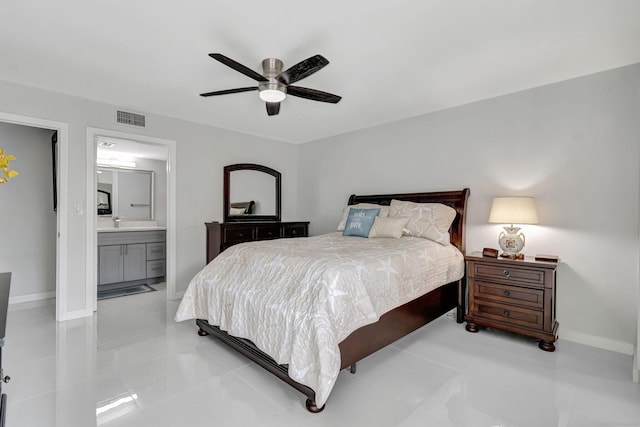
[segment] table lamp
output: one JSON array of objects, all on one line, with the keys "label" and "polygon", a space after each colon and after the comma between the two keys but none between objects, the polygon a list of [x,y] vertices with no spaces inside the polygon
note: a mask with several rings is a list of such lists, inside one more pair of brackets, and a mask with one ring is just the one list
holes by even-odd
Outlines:
[{"label": "table lamp", "polygon": [[525,236],[520,231],[520,227],[514,227],[514,224],[537,224],[538,220],[535,206],[534,199],[529,197],[498,197],[493,199],[489,219],[490,223],[512,224],[509,226],[505,226],[498,238],[499,245],[503,252],[502,256],[510,258],[521,258],[520,252],[523,248],[525,244]]}]

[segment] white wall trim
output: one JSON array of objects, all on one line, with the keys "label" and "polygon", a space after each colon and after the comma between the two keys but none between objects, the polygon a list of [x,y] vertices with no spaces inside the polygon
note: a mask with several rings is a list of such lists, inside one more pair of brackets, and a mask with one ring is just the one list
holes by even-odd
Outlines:
[{"label": "white wall trim", "polygon": [[167,172],[167,245],[168,254],[166,278],[168,299],[177,299],[176,290],[176,179],[175,157],[176,153],[175,141],[171,140],[98,128],[87,127],[86,132],[87,152],[86,165],[87,176],[86,183],[87,187],[86,244],[86,261],[87,305],[93,313],[97,308],[97,239],[96,216],[91,214],[92,210],[88,207],[96,205],[96,161],[97,151],[96,140],[98,136],[110,137],[158,145],[165,145],[168,149]]},{"label": "white wall trim", "polygon": [[9,305],[23,303],[28,302],[39,301],[54,298],[56,297],[56,291],[47,291],[49,292],[44,292],[25,295],[10,297],[8,301]]},{"label": "white wall trim", "polygon": [[167,268],[167,299],[174,300],[182,298],[185,291],[177,292],[176,273],[177,248],[176,231],[177,210],[176,201],[176,146],[175,141],[168,141],[167,145],[168,149],[167,174],[167,201],[168,205],[167,210],[167,223],[169,226],[167,232],[167,246],[169,261]]},{"label": "white wall trim", "polygon": [[628,355],[634,355],[634,348],[633,344],[605,338],[568,331],[562,331],[560,337],[561,339],[598,348]]},{"label": "white wall trim", "polygon": [[54,130],[58,131],[58,159],[57,168],[58,172],[57,183],[58,189],[57,194],[58,198],[57,209],[56,280],[56,321],[67,320],[67,291],[68,275],[67,271],[68,263],[68,200],[69,148],[69,132],[67,123],[48,120],[43,119],[0,112],[0,121],[27,126]]},{"label": "white wall trim", "polygon": [[[636,274],[637,298],[636,311],[637,315],[636,332],[636,341],[634,351],[632,378],[634,382],[638,383],[640,380],[640,234],[639,232],[636,242]],[[636,196],[638,197],[638,212],[640,212],[640,187],[639,192]],[[639,103],[640,101],[640,88],[637,93]],[[640,217],[636,219],[640,224]],[[636,160],[640,163],[640,158]]]}]

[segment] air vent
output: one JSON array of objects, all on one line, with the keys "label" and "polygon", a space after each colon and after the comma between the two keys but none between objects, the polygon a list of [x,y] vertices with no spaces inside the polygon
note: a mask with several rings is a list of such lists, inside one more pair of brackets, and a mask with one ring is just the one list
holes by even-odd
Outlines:
[{"label": "air vent", "polygon": [[117,118],[116,123],[123,124],[133,126],[142,127],[146,127],[146,116],[140,114],[118,110],[117,111]]}]

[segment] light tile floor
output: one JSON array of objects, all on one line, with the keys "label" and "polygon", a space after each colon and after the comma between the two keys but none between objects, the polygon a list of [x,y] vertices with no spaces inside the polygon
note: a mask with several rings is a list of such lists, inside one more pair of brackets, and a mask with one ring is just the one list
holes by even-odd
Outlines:
[{"label": "light tile floor", "polygon": [[542,352],[531,340],[487,329],[472,335],[447,315],[359,363],[357,374],[342,372],[323,413],[309,414],[304,407],[305,397],[209,337],[198,337],[194,322],[175,323],[172,319],[178,303],[165,300],[165,291],[99,301],[97,314],[91,318],[55,323],[53,304],[25,304],[10,306],[3,357],[4,372],[13,378],[2,388],[8,395],[7,427],[175,426],[391,426],[468,426],[571,427],[640,426],[640,385],[631,382],[631,357],[560,340],[555,353]]}]

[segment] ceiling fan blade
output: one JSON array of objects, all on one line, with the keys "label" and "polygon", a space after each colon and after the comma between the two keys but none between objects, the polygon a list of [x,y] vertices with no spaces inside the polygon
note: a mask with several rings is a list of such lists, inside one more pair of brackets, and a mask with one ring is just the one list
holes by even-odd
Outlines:
[{"label": "ceiling fan blade", "polygon": [[337,95],[308,88],[293,86],[287,86],[287,94],[311,100],[330,103],[338,103],[341,99],[341,97]]},{"label": "ceiling fan blade", "polygon": [[329,61],[321,55],[316,55],[299,62],[276,76],[276,79],[287,85],[295,82],[307,77],[312,74],[318,71],[325,66],[329,64]]},{"label": "ceiling fan blade", "polygon": [[216,91],[204,93],[200,94],[200,96],[205,97],[221,95],[237,93],[243,92],[254,91],[258,90],[258,89],[257,85],[253,87],[248,87],[232,89]]},{"label": "ceiling fan blade", "polygon": [[276,115],[279,113],[280,107],[280,102],[266,102],[267,115],[271,116]]},{"label": "ceiling fan blade", "polygon": [[210,53],[209,56],[214,59],[243,74],[255,80],[260,82],[264,82],[269,81],[265,77],[253,70],[223,55],[219,53]]}]

